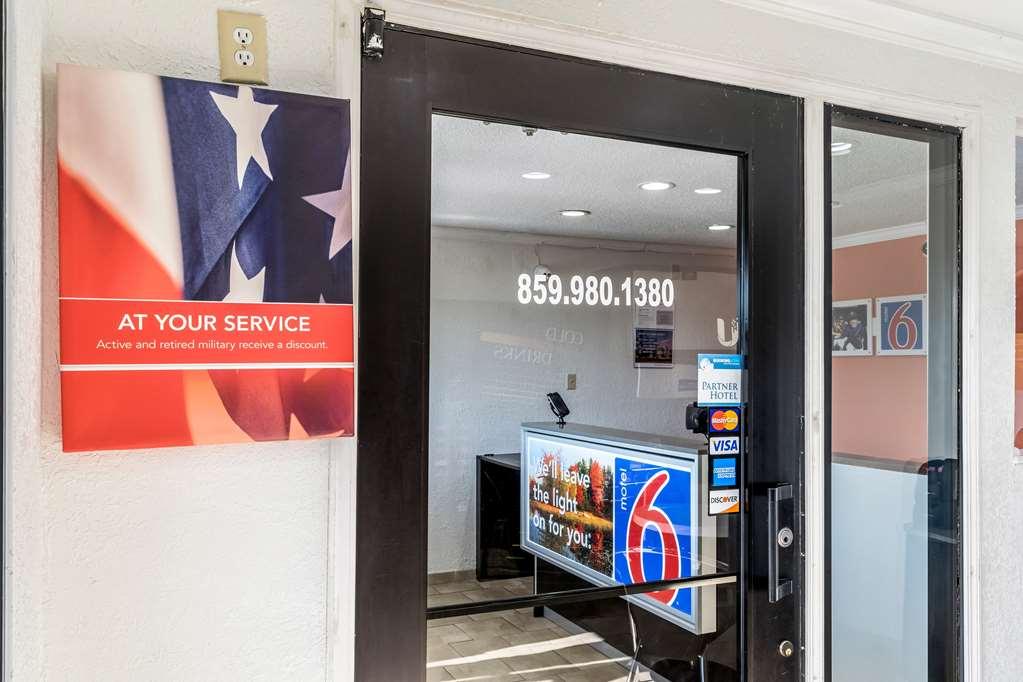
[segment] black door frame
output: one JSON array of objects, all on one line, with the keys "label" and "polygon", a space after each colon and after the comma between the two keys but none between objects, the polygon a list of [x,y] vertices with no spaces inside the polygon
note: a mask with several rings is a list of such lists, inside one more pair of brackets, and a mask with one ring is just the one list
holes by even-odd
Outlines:
[{"label": "black door frame", "polygon": [[[425,675],[430,214],[430,119],[434,110],[569,131],[731,153],[743,159],[747,172],[740,189],[740,237],[744,242],[739,307],[744,349],[750,374],[746,490],[755,492],[776,482],[793,484],[798,555],[802,554],[804,339],[803,103],[794,97],[544,53],[388,24],[383,58],[362,60],[359,354],[355,677],[362,682],[416,681]],[[802,562],[791,566],[795,593],[771,604],[767,592],[767,552],[774,544],[758,514],[744,540],[750,565],[739,567],[744,581],[745,660],[752,680],[796,679],[802,673]],[[786,658],[778,653],[781,638],[796,642],[796,655]]]}]

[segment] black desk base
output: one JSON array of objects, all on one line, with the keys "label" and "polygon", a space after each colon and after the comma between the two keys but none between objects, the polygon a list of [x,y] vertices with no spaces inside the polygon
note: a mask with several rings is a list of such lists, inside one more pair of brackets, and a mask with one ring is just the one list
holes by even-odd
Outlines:
[{"label": "black desk base", "polygon": [[476,579],[481,581],[533,576],[534,558],[520,548],[520,457],[518,453],[503,454],[487,454],[477,456],[476,475],[477,510],[476,529]]}]

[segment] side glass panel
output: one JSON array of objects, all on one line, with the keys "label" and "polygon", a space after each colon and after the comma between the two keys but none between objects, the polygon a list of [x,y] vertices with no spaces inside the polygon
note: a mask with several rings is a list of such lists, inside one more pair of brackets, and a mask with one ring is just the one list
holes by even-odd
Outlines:
[{"label": "side glass panel", "polygon": [[1015,195],[1016,212],[1015,233],[1015,261],[1016,265],[1015,288],[1016,313],[1015,326],[1015,394],[1013,436],[1014,459],[1015,463],[1023,463],[1023,137],[1017,136],[1015,140],[1015,162],[1016,166]]},{"label": "side glass panel", "polygon": [[[448,607],[591,587],[635,586],[661,580],[735,573],[739,558],[739,515],[710,516],[707,442],[684,431],[685,406],[696,399],[697,353],[737,353],[737,216],[739,161],[732,156],[438,114],[433,117],[430,313],[428,607]],[[494,610],[431,619],[428,634],[428,679],[632,680],[738,680],[738,593],[734,581],[716,585]],[[740,453],[717,473],[722,480],[739,477]],[[557,425],[552,407],[565,413],[566,426]]]},{"label": "side glass panel", "polygon": [[958,269],[959,195],[957,133],[883,122],[863,115],[833,111],[831,132],[831,363],[830,568],[832,680],[840,682],[869,679],[915,682],[959,679],[959,425]]}]

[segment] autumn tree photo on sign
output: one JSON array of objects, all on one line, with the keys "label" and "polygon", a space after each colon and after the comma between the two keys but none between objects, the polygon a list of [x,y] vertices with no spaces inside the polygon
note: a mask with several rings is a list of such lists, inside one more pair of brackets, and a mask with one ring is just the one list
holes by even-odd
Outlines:
[{"label": "autumn tree photo on sign", "polygon": [[563,443],[553,449],[538,441],[531,441],[528,462],[529,468],[529,540],[609,577],[613,574],[613,456],[589,452]]}]

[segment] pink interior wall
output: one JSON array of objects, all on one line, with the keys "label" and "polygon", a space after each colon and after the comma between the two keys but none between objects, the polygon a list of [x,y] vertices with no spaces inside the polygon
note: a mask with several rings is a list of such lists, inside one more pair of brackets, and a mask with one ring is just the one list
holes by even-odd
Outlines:
[{"label": "pink interior wall", "polygon": [[1023,232],[1023,220],[1016,220],[1016,292],[1015,355],[1016,359],[1015,382],[1015,399],[1014,448],[1023,448]]},{"label": "pink interior wall", "polygon": [[[927,428],[926,411],[926,356],[880,356],[876,355],[859,357],[834,357],[832,363],[832,451],[899,460],[922,461],[926,459]],[[919,236],[833,250],[833,301],[925,293],[927,285],[927,259],[921,251],[926,237]],[[875,333],[874,345],[876,354],[877,342]]]}]

